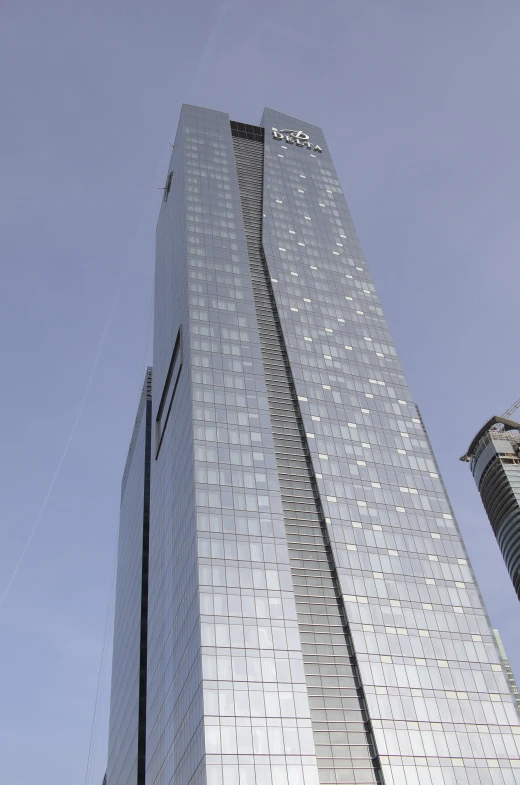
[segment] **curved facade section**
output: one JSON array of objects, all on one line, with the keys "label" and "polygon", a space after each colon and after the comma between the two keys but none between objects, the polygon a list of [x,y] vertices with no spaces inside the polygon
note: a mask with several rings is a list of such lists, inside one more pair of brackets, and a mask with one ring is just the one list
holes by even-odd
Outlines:
[{"label": "curved facade section", "polygon": [[471,458],[471,469],[486,511],[518,597],[520,598],[520,434],[517,430],[509,431],[490,430],[483,435],[475,447],[475,451]]}]

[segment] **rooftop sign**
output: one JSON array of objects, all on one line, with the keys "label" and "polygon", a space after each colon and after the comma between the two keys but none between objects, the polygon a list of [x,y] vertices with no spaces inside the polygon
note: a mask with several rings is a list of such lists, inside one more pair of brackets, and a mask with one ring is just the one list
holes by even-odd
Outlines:
[{"label": "rooftop sign", "polygon": [[273,127],[272,129],[273,139],[282,140],[290,144],[294,144],[301,147],[306,147],[311,150],[317,151],[321,153],[323,152],[322,148],[318,145],[315,145],[309,141],[309,135],[302,131],[286,129],[279,130]]}]

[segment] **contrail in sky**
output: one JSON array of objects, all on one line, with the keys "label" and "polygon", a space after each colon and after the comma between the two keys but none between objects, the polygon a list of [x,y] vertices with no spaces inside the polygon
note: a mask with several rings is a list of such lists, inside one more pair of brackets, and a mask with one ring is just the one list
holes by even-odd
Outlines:
[{"label": "contrail in sky", "polygon": [[26,553],[29,548],[37,530],[59,474],[70,447],[90,392],[106,340],[118,302],[121,289],[122,280],[120,280],[102,333],[84,392],[74,421],[63,451],[32,529],[6,586],[0,598],[0,606],[1,608],[11,588]]},{"label": "contrail in sky", "polygon": [[[128,270],[129,265],[122,264],[120,269],[119,280],[98,346],[84,392],[73,424],[42,504],[38,513],[32,529],[0,598],[0,608],[2,607],[12,587],[24,558],[34,538],[70,447],[82,415],[91,390],[103,351],[107,336],[108,336],[117,307],[123,283],[124,275]],[[230,9],[229,3],[223,2],[220,7],[207,39],[196,70],[188,89],[191,90],[201,76],[211,51],[214,46],[218,29],[223,13]],[[149,313],[145,341],[149,333],[151,318]],[[156,181],[160,178],[159,166],[156,172]],[[141,228],[137,234],[141,231],[143,222],[141,218]],[[143,350],[146,354],[147,343]],[[162,169],[162,159],[160,165]]]}]

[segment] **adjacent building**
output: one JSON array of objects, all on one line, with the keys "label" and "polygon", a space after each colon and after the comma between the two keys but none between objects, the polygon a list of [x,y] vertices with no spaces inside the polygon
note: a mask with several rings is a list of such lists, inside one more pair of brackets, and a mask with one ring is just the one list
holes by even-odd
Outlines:
[{"label": "adjacent building", "polygon": [[472,441],[466,454],[460,460],[470,462],[470,468],[518,597],[520,598],[520,423],[505,417],[494,416],[484,424]]},{"label": "adjacent building", "polygon": [[[267,108],[258,127],[233,121],[225,113],[184,105],[171,158],[157,230],[151,452],[146,713],[146,785],[383,785],[512,785],[520,782],[520,723],[500,655],[418,409],[407,386],[323,133],[319,127]],[[108,785],[135,784],[135,778],[113,780],[109,763]],[[119,625],[129,630],[137,621],[136,611]],[[129,698],[135,699],[135,682],[127,678]]]},{"label": "adjacent building", "polygon": [[147,368],[122,480],[118,552],[109,733],[108,764],[103,785],[145,785],[147,638],[148,602],[148,557],[152,423],[151,418],[152,369]]}]

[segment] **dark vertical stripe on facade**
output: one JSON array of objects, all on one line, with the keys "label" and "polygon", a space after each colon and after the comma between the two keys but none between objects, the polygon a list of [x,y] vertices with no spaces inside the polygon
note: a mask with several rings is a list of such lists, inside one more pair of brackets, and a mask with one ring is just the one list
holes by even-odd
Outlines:
[{"label": "dark vertical stripe on facade", "polygon": [[151,369],[149,369],[147,375],[146,428],[146,447],[144,487],[143,532],[142,565],[141,602],[140,637],[140,664],[139,687],[138,730],[138,750],[137,785],[145,785],[146,751],[146,709],[147,687],[147,649],[148,627],[148,584],[149,562],[149,535],[150,501],[151,442],[152,434],[152,382]]},{"label": "dark vertical stripe on facade", "polygon": [[339,584],[307,441],[262,244],[263,165],[264,147],[259,133],[239,134],[232,124],[233,142],[265,376],[281,493],[297,613],[320,778],[321,783],[382,783],[382,776]]}]

